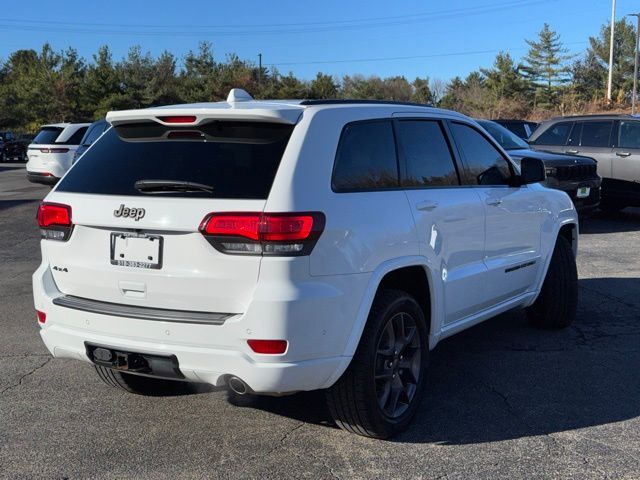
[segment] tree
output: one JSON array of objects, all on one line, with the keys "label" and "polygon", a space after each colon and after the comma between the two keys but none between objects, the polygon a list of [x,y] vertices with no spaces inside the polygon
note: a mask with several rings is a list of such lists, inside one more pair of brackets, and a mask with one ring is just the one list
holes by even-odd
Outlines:
[{"label": "tree", "polygon": [[98,53],[93,55],[93,63],[88,66],[85,77],[82,96],[91,117],[95,120],[104,116],[106,112],[112,109],[119,103],[118,100],[122,95],[121,86],[115,66],[112,59],[112,55],[108,46],[103,46],[99,48]]},{"label": "tree", "polygon": [[538,40],[525,40],[529,46],[528,53],[524,60],[526,64],[523,68],[526,77],[535,87],[535,94],[534,103],[549,107],[558,104],[559,98],[559,89],[567,82],[570,71],[566,64],[570,57],[566,55],[567,49],[563,47],[559,34],[551,29],[546,22],[538,35]]},{"label": "tree", "polygon": [[520,65],[516,65],[509,53],[499,52],[496,57],[492,67],[487,69],[480,69],[485,79],[484,83],[491,97],[492,111],[489,116],[494,118],[499,117],[520,117],[525,115],[529,109],[529,94],[531,90],[531,85],[522,75]]},{"label": "tree", "polygon": [[593,51],[588,51],[584,58],[576,60],[572,66],[572,90],[577,96],[579,101],[584,103],[589,102],[594,102],[605,97],[607,70],[598,59],[596,55]]},{"label": "tree", "polygon": [[[614,93],[614,98],[621,97],[622,99],[629,98],[633,82],[635,47],[635,27],[624,18],[616,22],[614,34],[614,47],[612,89]],[[593,85],[596,76],[600,74],[605,86],[608,70],[610,35],[610,25],[606,24],[601,27],[599,37],[589,37],[590,46],[587,51],[587,57],[592,57],[589,63],[584,63],[579,66],[590,70],[580,72],[583,78],[589,78]]]},{"label": "tree", "polygon": [[315,79],[310,82],[310,93],[309,97],[313,99],[333,99],[338,97],[338,86],[332,76],[318,72]]},{"label": "tree", "polygon": [[184,58],[184,67],[179,76],[179,94],[182,99],[187,102],[196,102],[211,101],[213,96],[213,80],[215,65],[211,44],[207,42],[201,42],[197,54],[190,50]]},{"label": "tree", "polygon": [[429,81],[428,77],[422,78],[417,77],[411,84],[413,90],[411,98],[411,102],[434,105],[434,97],[429,86]]}]

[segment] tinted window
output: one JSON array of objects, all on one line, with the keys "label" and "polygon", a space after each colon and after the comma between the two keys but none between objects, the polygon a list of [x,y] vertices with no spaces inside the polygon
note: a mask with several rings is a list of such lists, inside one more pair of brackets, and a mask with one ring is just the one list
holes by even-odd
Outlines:
[{"label": "tinted window", "polygon": [[43,127],[33,140],[32,143],[37,144],[51,144],[55,143],[56,138],[59,136],[63,129],[59,127]]},{"label": "tinted window", "polygon": [[58,143],[62,143],[70,145],[79,145],[82,139],[86,132],[88,127],[82,127],[75,132],[66,142],[56,142]]},{"label": "tinted window", "polygon": [[619,129],[619,139],[618,146],[622,148],[640,149],[640,122],[634,121],[621,121]]},{"label": "tinted window", "polygon": [[452,131],[455,141],[465,160],[466,176],[464,183],[475,185],[502,185],[507,184],[511,174],[509,164],[499,151],[476,129],[464,124],[456,123],[451,124]]},{"label": "tinted window", "polygon": [[332,184],[335,191],[378,189],[397,187],[399,183],[394,139],[391,121],[376,121],[350,124],[344,128],[337,150]]},{"label": "tinted window", "polygon": [[578,122],[582,124],[582,129],[580,145],[582,146],[601,147],[606,147],[610,146],[610,135],[613,123],[612,121],[599,121],[595,122]]},{"label": "tinted window", "polygon": [[551,126],[538,137],[533,143],[537,145],[565,145],[574,122],[561,122]]},{"label": "tinted window", "polygon": [[505,150],[524,149],[528,149],[529,147],[527,143],[511,131],[496,122],[488,121],[480,121],[478,122]]},{"label": "tinted window", "polygon": [[108,125],[107,123],[101,123],[95,124],[89,127],[89,129],[86,133],[81,142],[81,145],[85,146],[89,146],[101,135]]},{"label": "tinted window", "polygon": [[406,175],[402,181],[402,186],[439,186],[460,185],[451,153],[439,122],[433,121],[399,121],[397,130],[400,147],[406,164]]},{"label": "tinted window", "polygon": [[[266,199],[293,128],[289,125],[251,122],[213,122],[194,129],[164,127],[158,124],[136,124],[112,128],[83,155],[69,173],[58,185],[57,190],[71,192],[124,195],[153,195],[158,196]],[[180,192],[142,193],[133,186],[137,180],[164,180],[193,182],[211,186],[214,192]]]}]

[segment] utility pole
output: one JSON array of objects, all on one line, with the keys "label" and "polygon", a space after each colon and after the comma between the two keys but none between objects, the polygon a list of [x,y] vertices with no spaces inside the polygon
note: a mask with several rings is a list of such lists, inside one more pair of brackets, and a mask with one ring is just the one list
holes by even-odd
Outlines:
[{"label": "utility pole", "polygon": [[611,104],[612,98],[612,86],[613,64],[614,42],[615,20],[616,0],[612,0],[612,13],[610,31],[610,41],[609,64],[608,78],[607,95],[607,100],[609,104]]},{"label": "utility pole", "polygon": [[640,13],[633,14],[629,14],[628,16],[634,16],[637,18],[636,35],[636,43],[635,50],[634,67],[633,87],[632,100],[632,114],[636,114],[637,92],[638,66],[638,61],[640,38]]},{"label": "utility pole", "polygon": [[258,81],[259,86],[261,86],[262,82],[262,54],[260,53],[258,54],[259,62]]}]

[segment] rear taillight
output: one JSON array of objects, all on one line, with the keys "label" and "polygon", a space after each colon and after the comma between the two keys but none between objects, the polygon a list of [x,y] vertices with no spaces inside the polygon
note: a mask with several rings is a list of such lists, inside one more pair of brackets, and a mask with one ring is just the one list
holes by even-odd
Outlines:
[{"label": "rear taillight", "polygon": [[287,340],[255,340],[247,340],[248,345],[255,353],[264,354],[282,354],[286,352],[288,344]]},{"label": "rear taillight", "polygon": [[41,233],[42,239],[65,241],[69,239],[73,226],[71,218],[71,206],[54,203],[44,202],[38,207],[37,218]]},{"label": "rear taillight", "polygon": [[69,148],[40,148],[40,151],[43,153],[67,153],[69,150]]},{"label": "rear taillight", "polygon": [[287,256],[308,255],[314,247],[324,228],[325,222],[325,215],[320,212],[280,213],[238,212],[240,213],[211,213],[201,222],[200,231],[216,249],[224,253],[235,254],[274,255]]},{"label": "rear taillight", "polygon": [[36,310],[37,315],[37,319],[40,324],[44,324],[46,321],[46,313],[38,310]]}]

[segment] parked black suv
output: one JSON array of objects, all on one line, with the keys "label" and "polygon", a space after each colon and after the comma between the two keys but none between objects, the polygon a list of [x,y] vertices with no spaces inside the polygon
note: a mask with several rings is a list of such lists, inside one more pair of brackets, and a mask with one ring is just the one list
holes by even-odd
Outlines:
[{"label": "parked black suv", "polygon": [[559,117],[543,122],[530,139],[530,145],[535,149],[575,155],[580,154],[595,158],[598,163],[598,173],[603,177],[601,209],[615,211],[628,206],[640,206],[640,117],[630,115],[614,114],[612,115],[593,115],[566,117]]},{"label": "parked black suv", "polygon": [[504,127],[493,121],[479,120],[478,122],[506,151],[518,164],[524,157],[531,157],[539,159],[544,163],[547,177],[544,183],[547,187],[563,190],[569,195],[578,211],[584,213],[594,210],[600,203],[600,186],[602,181],[597,172],[597,162],[593,159],[588,157],[550,153],[532,150],[526,142]]}]

